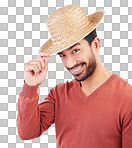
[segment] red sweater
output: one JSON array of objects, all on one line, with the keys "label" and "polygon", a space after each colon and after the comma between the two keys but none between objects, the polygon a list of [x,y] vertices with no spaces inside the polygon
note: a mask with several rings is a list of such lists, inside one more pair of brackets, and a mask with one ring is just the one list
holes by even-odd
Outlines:
[{"label": "red sweater", "polygon": [[79,82],[75,80],[61,84],[57,85],[56,87],[51,89],[48,95],[42,103],[38,104],[39,96],[37,93],[38,86],[30,86],[24,83],[23,89],[19,96],[18,103],[18,108],[17,125],[19,137],[23,140],[32,139],[38,137],[54,123],[55,123],[56,135],[56,142],[58,148],[132,148],[132,86],[126,81],[114,73],[108,80],[99,87],[91,94],[89,96],[85,96],[80,86]]}]

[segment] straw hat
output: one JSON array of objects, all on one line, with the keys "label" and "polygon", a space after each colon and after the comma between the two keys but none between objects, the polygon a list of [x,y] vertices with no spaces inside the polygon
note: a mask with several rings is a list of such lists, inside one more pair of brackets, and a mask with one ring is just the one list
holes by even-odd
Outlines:
[{"label": "straw hat", "polygon": [[46,24],[49,32],[51,36],[51,38],[41,47],[40,52],[45,52],[51,54],[57,53],[73,45],[78,42],[86,36],[93,30],[96,28],[102,18],[104,14],[104,11],[98,11],[91,15],[87,16],[83,10],[79,5],[75,5],[69,5],[61,8],[53,12],[48,18]]}]

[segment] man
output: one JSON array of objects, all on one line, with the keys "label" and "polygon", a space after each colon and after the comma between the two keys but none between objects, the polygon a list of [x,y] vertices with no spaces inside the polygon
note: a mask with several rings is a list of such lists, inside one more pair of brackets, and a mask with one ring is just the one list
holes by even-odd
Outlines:
[{"label": "man", "polygon": [[[96,27],[103,16],[103,12],[99,11],[89,16],[85,15],[81,7],[77,5],[70,5],[57,10],[47,19],[47,24],[51,37],[42,47],[38,55],[37,59],[32,60],[27,63],[24,68],[24,84],[23,89],[19,96],[18,105],[17,127],[20,138],[24,140],[31,139],[38,137],[51,126],[51,124],[55,123],[57,148],[125,148],[132,148],[132,86],[126,81],[117,75],[110,72],[102,65],[99,55],[100,41],[96,33]],[[40,84],[45,80],[47,69],[48,59],[49,61],[51,53],[57,53],[61,57],[63,65],[71,72],[75,79],[70,82],[62,83],[51,89],[49,94],[41,104],[38,104],[39,97],[37,90]]]}]

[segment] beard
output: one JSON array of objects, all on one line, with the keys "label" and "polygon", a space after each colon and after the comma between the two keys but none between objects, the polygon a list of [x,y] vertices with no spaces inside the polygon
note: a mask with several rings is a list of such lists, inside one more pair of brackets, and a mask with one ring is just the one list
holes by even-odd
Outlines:
[{"label": "beard", "polygon": [[[83,69],[81,73],[74,75],[71,73],[74,77],[76,80],[80,82],[85,80],[90,76],[92,75],[96,68],[97,64],[96,63],[96,59],[94,54],[93,53],[90,59],[89,58],[89,62],[88,67],[86,63],[87,62],[82,62],[78,64],[71,68],[67,68],[69,71],[73,68],[77,67],[81,65],[82,65]],[[85,65],[85,70],[84,68]]]}]

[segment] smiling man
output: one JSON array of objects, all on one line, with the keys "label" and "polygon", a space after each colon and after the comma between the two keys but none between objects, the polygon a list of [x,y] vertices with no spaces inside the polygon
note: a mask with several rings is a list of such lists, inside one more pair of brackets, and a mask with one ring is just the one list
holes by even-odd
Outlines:
[{"label": "smiling man", "polygon": [[[78,81],[83,81],[89,77],[87,76],[90,76],[92,74],[96,67],[96,60],[95,55],[94,55],[92,50],[91,50],[88,50],[88,46],[89,48],[90,49],[90,46],[89,45],[85,40],[81,40],[81,41],[75,44],[71,47],[69,48],[72,50],[68,51],[70,50],[68,49],[60,53],[58,53],[62,59],[62,61],[64,65],[71,73],[75,78]],[[87,63],[85,63],[88,62],[88,58],[89,60],[89,64]],[[86,60],[86,61],[87,62],[83,62],[84,61]]]},{"label": "smiling man", "polygon": [[[68,5],[53,12],[49,17],[47,21],[47,27],[52,37],[42,46],[37,58],[28,62],[24,68],[24,82],[23,89],[19,96],[18,103],[18,110],[17,123],[18,133],[21,139],[27,140],[39,137],[45,131],[55,122],[57,148],[125,148],[132,148],[132,86],[116,74],[114,74],[106,69],[101,62],[99,54],[100,46],[100,41],[96,33],[96,28],[104,14],[103,11],[99,11],[89,16],[86,15],[81,7],[77,5]],[[61,83],[50,90],[50,92],[42,103],[38,104],[39,97],[37,90],[40,84],[44,81],[46,77],[48,60],[49,60],[52,53],[57,53],[61,57],[64,67],[66,67],[75,78],[71,82]]]}]

